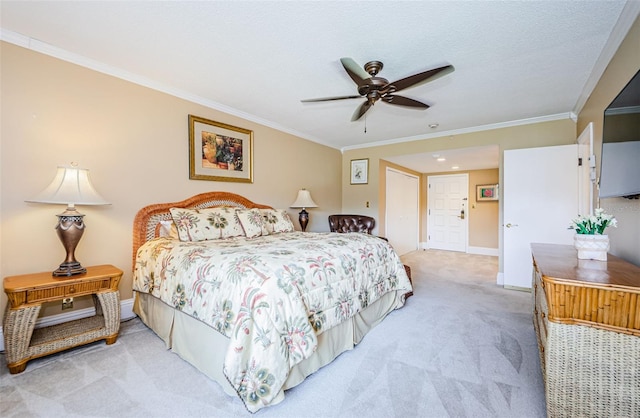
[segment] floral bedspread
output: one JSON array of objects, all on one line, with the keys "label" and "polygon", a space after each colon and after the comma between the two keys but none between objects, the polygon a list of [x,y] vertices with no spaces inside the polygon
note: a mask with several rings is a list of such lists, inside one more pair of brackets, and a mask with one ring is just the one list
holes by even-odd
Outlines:
[{"label": "floral bedspread", "polygon": [[[147,242],[139,249],[133,279],[134,291],[149,293],[179,310],[208,324],[229,338],[230,342],[224,365],[224,374],[235,389],[249,411],[254,412],[269,404],[280,391],[292,367],[315,352],[319,334],[351,317],[389,291],[402,290],[411,291],[411,285],[399,257],[387,242],[374,236],[357,233],[344,234],[291,232],[248,239],[243,237],[221,240],[190,242],[159,238]],[[404,304],[404,296],[397,300],[397,309]]]}]

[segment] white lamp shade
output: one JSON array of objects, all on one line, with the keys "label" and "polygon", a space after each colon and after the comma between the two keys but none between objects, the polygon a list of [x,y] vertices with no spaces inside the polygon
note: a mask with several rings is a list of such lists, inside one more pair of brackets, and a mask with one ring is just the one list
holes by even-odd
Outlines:
[{"label": "white lamp shade", "polygon": [[58,167],[57,172],[55,177],[48,187],[27,202],[75,205],[106,205],[110,204],[101,197],[94,188],[90,181],[88,170],[74,167]]},{"label": "white lamp shade", "polygon": [[305,189],[300,189],[298,193],[297,197],[295,201],[290,207],[295,208],[313,208],[318,206],[312,199],[309,191]]}]

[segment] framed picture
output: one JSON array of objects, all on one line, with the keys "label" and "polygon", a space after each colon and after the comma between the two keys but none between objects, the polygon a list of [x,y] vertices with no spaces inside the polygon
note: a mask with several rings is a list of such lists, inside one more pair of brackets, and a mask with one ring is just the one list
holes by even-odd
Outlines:
[{"label": "framed picture", "polygon": [[356,160],[351,160],[351,184],[368,184],[368,159],[358,159]]},{"label": "framed picture", "polygon": [[488,185],[477,185],[477,192],[476,201],[495,201],[499,200],[499,195],[498,190],[499,192],[498,184],[492,184]]},{"label": "framed picture", "polygon": [[227,181],[253,183],[253,131],[195,116],[189,114],[189,178],[196,180]]}]

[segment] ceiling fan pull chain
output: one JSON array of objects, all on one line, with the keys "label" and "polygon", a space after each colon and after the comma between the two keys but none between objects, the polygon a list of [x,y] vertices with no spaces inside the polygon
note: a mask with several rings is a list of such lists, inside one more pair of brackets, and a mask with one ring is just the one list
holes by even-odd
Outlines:
[{"label": "ceiling fan pull chain", "polygon": [[364,131],[365,135],[367,133],[366,124],[366,115],[363,117],[365,118],[364,123]]}]

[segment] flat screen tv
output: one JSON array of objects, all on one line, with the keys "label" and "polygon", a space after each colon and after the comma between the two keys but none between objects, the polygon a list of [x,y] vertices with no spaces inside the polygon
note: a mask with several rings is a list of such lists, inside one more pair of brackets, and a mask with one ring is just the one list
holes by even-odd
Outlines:
[{"label": "flat screen tv", "polygon": [[640,70],[635,75],[613,101],[605,111],[599,187],[599,198],[621,197],[636,198],[640,195]]}]

